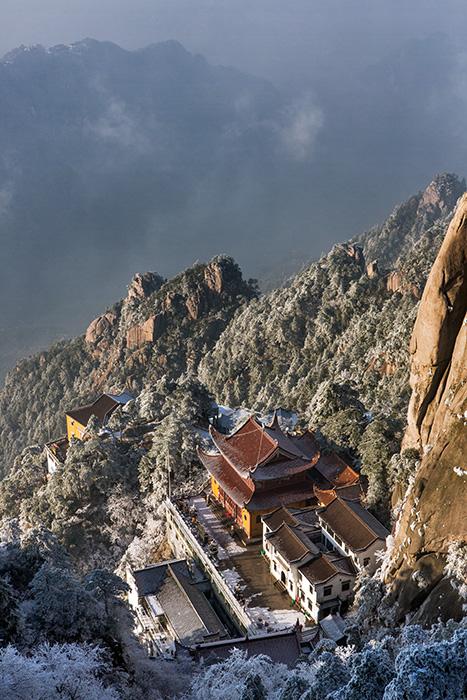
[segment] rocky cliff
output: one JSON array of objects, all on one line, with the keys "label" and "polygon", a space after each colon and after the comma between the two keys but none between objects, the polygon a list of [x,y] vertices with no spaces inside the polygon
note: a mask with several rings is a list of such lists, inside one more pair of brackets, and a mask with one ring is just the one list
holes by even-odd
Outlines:
[{"label": "rocky cliff", "polygon": [[387,574],[387,580],[397,601],[400,617],[417,608],[416,619],[426,622],[434,621],[439,616],[449,617],[460,614],[460,602],[455,591],[444,575],[446,556],[453,543],[467,541],[467,473],[465,461],[467,450],[466,422],[467,396],[466,314],[467,302],[467,194],[463,194],[428,279],[420,305],[410,344],[411,364],[410,382],[412,391],[408,414],[408,425],[402,448],[420,450],[421,462],[406,496],[396,530],[393,558]]}]

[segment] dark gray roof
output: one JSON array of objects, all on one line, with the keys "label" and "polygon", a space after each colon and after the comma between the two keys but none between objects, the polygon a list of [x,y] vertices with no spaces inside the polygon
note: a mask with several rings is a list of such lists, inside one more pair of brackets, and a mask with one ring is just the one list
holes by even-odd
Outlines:
[{"label": "dark gray roof", "polygon": [[333,532],[346,542],[351,549],[356,551],[365,549],[377,539],[385,540],[390,533],[378,520],[357,501],[336,497],[324,508],[319,511],[320,518],[331,528]]},{"label": "dark gray roof", "polygon": [[[276,663],[283,663],[290,667],[294,666],[301,653],[301,638],[300,631],[295,628],[292,630],[249,638],[245,637],[198,645],[190,650],[195,659],[214,663],[222,659],[229,658],[232,650],[236,648],[246,651],[247,656],[251,656],[263,654],[269,657]],[[228,698],[228,688],[224,697]]]},{"label": "dark gray roof", "polygon": [[144,568],[145,569],[131,571],[135,581],[139,596],[143,596],[157,593],[166,575],[169,563],[174,569],[187,570],[186,561],[184,560],[172,560],[161,563],[152,565]]},{"label": "dark gray roof", "polygon": [[339,615],[331,614],[320,620],[318,624],[322,628],[323,636],[336,642],[340,641],[346,637],[346,621]]},{"label": "dark gray roof", "polygon": [[124,405],[134,398],[127,391],[117,395],[107,394],[103,394],[90,404],[74,408],[66,412],[66,415],[79,422],[81,425],[86,426],[89,420],[92,415],[96,416],[102,422],[111,415],[112,412],[120,405]]},{"label": "dark gray roof", "polygon": [[149,607],[153,596],[161,608],[177,639],[187,645],[204,641],[212,635],[216,638],[227,636],[227,632],[208,600],[191,576],[186,560],[173,560],[133,572],[139,596],[148,598]]},{"label": "dark gray roof", "polygon": [[281,555],[284,559],[290,563],[298,562],[310,556],[317,555],[319,551],[315,544],[297,527],[292,527],[285,522],[276,530],[266,535],[266,538]]},{"label": "dark gray roof", "polygon": [[[204,641],[205,637],[214,632],[209,630],[193,602],[186,594],[182,587],[180,587],[176,579],[171,576],[166,576],[159,591],[155,597],[162,608],[166,618],[175,633],[176,637],[181,643],[188,644]],[[220,623],[217,629],[219,631]]]}]

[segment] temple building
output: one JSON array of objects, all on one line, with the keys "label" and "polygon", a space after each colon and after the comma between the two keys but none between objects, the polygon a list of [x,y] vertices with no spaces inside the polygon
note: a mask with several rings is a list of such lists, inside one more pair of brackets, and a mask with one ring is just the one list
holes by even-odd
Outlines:
[{"label": "temple building", "polygon": [[319,521],[318,510],[313,507],[305,509],[289,509],[282,507],[263,517],[263,548],[272,575],[300,608],[316,622],[330,614],[339,613],[343,604],[351,597],[357,568],[350,557],[344,555],[330,544],[324,536]]},{"label": "temple building", "polygon": [[344,491],[339,493],[322,508],[316,510],[320,528],[327,543],[343,555],[350,557],[359,570],[365,568],[371,575],[378,567],[378,560],[377,553],[385,549],[385,542],[390,533],[370,512],[363,507],[358,498],[352,497]]},{"label": "temple building", "polygon": [[151,656],[162,654],[172,656],[175,652],[175,642],[186,646],[226,639],[230,636],[228,631],[218,616],[212,604],[213,596],[209,582],[191,562],[182,559],[166,561],[138,570],[127,569],[128,601],[136,616],[138,634],[145,644]]},{"label": "temple building", "polygon": [[357,484],[360,476],[334,453],[321,454],[317,443],[312,433],[308,431],[300,435],[283,432],[275,413],[270,424],[262,424],[253,417],[248,418],[245,423],[230,435],[225,435],[210,427],[210,434],[216,451],[198,450],[199,458],[210,474],[212,495],[248,539],[262,537],[262,515],[269,513],[281,506],[296,507],[316,506],[321,505],[315,494],[316,489],[332,493],[334,489]]},{"label": "temple building", "polygon": [[134,398],[129,392],[124,392],[117,395],[103,393],[100,397],[90,404],[75,408],[66,412],[66,418],[67,436],[68,440],[75,438],[81,439],[91,416],[97,417],[104,427],[112,414],[119,406],[124,405]]}]

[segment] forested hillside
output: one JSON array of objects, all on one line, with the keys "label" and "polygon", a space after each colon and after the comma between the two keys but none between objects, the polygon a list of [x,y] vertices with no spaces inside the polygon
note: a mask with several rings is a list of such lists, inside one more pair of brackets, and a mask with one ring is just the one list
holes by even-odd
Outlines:
[{"label": "forested hillside", "polygon": [[91,323],[85,335],[70,341],[60,342],[46,351],[21,361],[9,374],[0,395],[0,439],[1,471],[7,472],[15,456],[27,445],[43,442],[64,432],[64,411],[92,399],[101,391],[129,389],[137,394],[144,385],[151,385],[163,376],[167,381],[176,379],[185,373],[195,374],[200,360],[211,348],[237,309],[257,294],[255,284],[244,281],[237,265],[229,257],[219,257],[206,264],[196,265],[167,282],[153,272],[137,275],[129,286],[127,296]]}]

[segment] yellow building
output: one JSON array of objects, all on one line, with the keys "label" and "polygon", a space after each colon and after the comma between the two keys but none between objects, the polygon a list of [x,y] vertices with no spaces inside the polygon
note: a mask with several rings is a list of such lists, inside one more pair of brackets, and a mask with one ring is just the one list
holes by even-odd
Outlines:
[{"label": "yellow building", "polygon": [[107,394],[102,394],[97,400],[92,403],[66,412],[66,424],[68,441],[72,438],[78,439],[82,439],[85,430],[91,416],[95,416],[104,426],[117,407],[124,404],[133,399],[131,394],[126,392],[117,395]]}]

